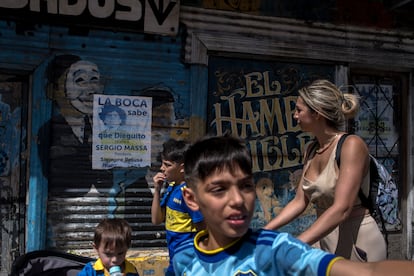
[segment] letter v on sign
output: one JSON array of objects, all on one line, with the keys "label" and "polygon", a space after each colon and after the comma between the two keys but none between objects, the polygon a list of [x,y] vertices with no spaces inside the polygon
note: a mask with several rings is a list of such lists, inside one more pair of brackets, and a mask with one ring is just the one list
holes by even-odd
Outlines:
[{"label": "letter v on sign", "polygon": [[179,0],[146,0],[145,9],[145,13],[144,32],[148,33],[152,33],[170,35],[176,35],[178,31],[179,13]]}]

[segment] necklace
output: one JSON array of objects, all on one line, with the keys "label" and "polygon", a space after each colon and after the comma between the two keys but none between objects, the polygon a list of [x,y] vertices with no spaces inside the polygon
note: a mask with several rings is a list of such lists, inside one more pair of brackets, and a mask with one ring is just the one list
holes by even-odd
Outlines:
[{"label": "necklace", "polygon": [[329,139],[327,143],[325,143],[325,145],[321,148],[316,149],[316,151],[314,151],[318,154],[322,154],[325,151],[331,146],[335,139],[338,135],[339,134],[335,134],[332,138]]}]

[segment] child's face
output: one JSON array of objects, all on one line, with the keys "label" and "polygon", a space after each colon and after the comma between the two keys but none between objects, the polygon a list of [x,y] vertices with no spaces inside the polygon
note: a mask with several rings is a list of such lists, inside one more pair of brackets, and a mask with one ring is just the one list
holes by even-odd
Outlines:
[{"label": "child's face", "polygon": [[120,115],[115,111],[111,111],[113,112],[109,112],[105,115],[104,124],[111,127],[116,127],[120,125],[121,125],[122,121]]},{"label": "child's face", "polygon": [[182,182],[184,179],[184,171],[183,164],[167,160],[162,160],[162,163],[161,170],[165,175],[166,179],[170,182],[174,181],[178,183],[178,184]]},{"label": "child's face", "polygon": [[199,209],[203,214],[209,234],[209,237],[206,243],[200,245],[203,249],[211,250],[223,247],[244,235],[247,231],[254,211],[255,199],[255,188],[252,176],[247,175],[237,168],[233,174],[226,170],[212,174],[203,181],[195,183],[195,189],[185,189],[183,193],[187,204],[191,209],[195,210]]},{"label": "child's face", "polygon": [[94,244],[95,251],[96,250],[98,255],[106,269],[109,270],[110,267],[115,266],[121,266],[124,262],[128,248],[126,246],[117,248],[113,247],[110,247],[104,248],[103,244],[98,247],[97,248]]}]

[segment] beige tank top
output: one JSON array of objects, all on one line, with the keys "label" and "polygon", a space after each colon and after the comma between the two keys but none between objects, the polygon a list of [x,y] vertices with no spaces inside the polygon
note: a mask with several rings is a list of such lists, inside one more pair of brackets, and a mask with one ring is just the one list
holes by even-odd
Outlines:
[{"label": "beige tank top", "polygon": [[[305,194],[310,201],[315,204],[315,207],[320,210],[325,210],[333,204],[336,185],[338,179],[339,169],[336,162],[335,157],[336,150],[337,144],[331,154],[328,162],[326,166],[316,180],[312,181],[306,178],[305,175],[312,161],[315,154],[315,151],[309,153],[309,157],[304,167],[303,174],[302,188]],[[368,194],[369,186],[369,172],[363,179],[361,186],[363,190],[364,194]],[[355,207],[361,205],[361,202],[359,198],[357,198],[354,204]]]}]

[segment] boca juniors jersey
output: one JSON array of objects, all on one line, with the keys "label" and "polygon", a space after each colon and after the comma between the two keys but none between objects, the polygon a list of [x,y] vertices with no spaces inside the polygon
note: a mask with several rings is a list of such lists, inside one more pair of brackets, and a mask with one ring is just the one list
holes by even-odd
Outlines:
[{"label": "boca juniors jersey", "polygon": [[177,249],[173,262],[176,275],[215,275],[236,276],[247,275],[251,276],[262,275],[328,275],[332,263],[339,258],[334,255],[321,250],[313,248],[306,244],[301,242],[287,233],[282,233],[266,230],[261,230],[255,231],[249,230],[246,235],[224,248],[208,251],[202,249],[197,246],[198,242],[209,236],[207,231],[202,231],[197,234],[193,241],[188,241],[180,245]]},{"label": "boca juniors jersey", "polygon": [[203,217],[200,211],[193,212],[186,204],[182,195],[182,189],[187,188],[185,183],[180,184],[170,183],[166,192],[160,204],[161,206],[166,208],[166,215],[165,223],[167,244],[170,258],[170,265],[167,270],[172,273],[172,261],[177,245],[186,240],[193,240],[196,230],[195,224],[203,221]]}]

